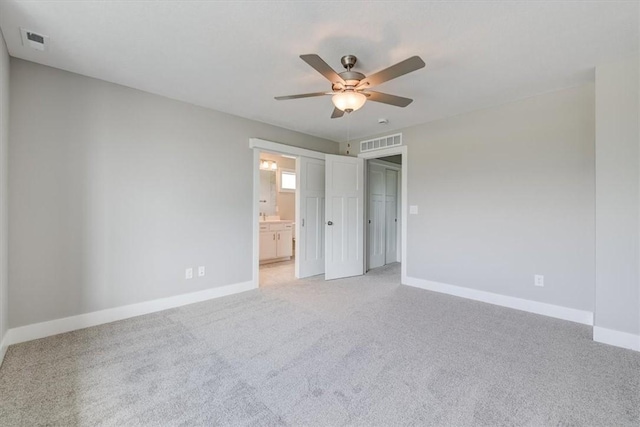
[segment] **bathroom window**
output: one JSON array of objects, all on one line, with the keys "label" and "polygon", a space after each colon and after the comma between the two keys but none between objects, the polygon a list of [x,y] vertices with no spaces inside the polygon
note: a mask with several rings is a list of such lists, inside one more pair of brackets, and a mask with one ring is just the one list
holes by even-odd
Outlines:
[{"label": "bathroom window", "polygon": [[289,169],[285,169],[279,168],[279,187],[280,192],[295,192],[296,188],[296,174],[294,170]]}]

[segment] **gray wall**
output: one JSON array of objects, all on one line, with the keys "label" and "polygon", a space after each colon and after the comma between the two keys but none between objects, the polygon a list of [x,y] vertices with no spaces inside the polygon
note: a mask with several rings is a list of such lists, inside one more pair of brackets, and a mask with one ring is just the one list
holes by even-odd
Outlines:
[{"label": "gray wall", "polygon": [[[589,84],[402,130],[404,143],[408,146],[408,204],[419,206],[419,214],[408,216],[408,276],[578,309],[592,311],[594,306],[594,212],[595,208],[594,171],[594,84]],[[545,275],[545,288],[533,286],[535,273]],[[351,154],[357,154],[358,144],[351,143]],[[347,152],[346,144],[341,144],[341,152]]]},{"label": "gray wall", "polygon": [[634,334],[640,334],[640,162],[638,114],[639,80],[638,57],[634,57],[618,62],[596,67],[596,261],[596,326]]},{"label": "gray wall", "polygon": [[8,196],[8,152],[9,130],[9,83],[10,61],[8,53],[2,33],[0,31],[0,344],[9,326],[8,317],[8,216],[7,210]]},{"label": "gray wall", "polygon": [[[331,153],[339,151],[336,143],[183,103],[117,85],[20,60],[11,59],[11,120],[9,158],[10,233],[9,240],[10,326],[12,327],[251,280],[252,227],[257,218],[252,218],[252,153],[248,146],[250,136]],[[184,280],[185,267],[207,266],[206,277]]]}]

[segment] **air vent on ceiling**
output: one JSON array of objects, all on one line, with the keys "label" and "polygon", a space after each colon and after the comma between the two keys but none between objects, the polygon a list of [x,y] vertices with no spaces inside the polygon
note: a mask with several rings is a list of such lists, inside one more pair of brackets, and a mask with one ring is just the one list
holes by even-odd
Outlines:
[{"label": "air vent on ceiling", "polygon": [[24,29],[25,28],[20,28],[22,38],[22,42],[23,46],[30,47],[37,50],[44,51],[48,49],[49,37],[45,35],[40,34]]},{"label": "air vent on ceiling", "polygon": [[360,152],[364,152],[402,145],[402,133],[396,134],[378,138],[362,141],[360,143]]}]

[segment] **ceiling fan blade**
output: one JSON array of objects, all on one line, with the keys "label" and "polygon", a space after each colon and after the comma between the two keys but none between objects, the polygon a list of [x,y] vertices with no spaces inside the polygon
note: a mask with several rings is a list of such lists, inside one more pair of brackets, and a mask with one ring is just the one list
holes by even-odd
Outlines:
[{"label": "ceiling fan blade", "polygon": [[283,96],[278,96],[274,98],[277,100],[286,100],[304,98],[322,96],[327,95],[327,92],[318,92],[314,93],[309,93],[293,95]]},{"label": "ceiling fan blade", "polygon": [[334,108],[333,112],[331,116],[332,120],[334,118],[339,118],[343,116],[345,112],[337,108]]},{"label": "ceiling fan blade", "polygon": [[306,54],[304,55],[300,55],[300,58],[321,74],[333,84],[346,84],[344,80],[321,58],[315,54]]},{"label": "ceiling fan blade", "polygon": [[358,86],[359,88],[372,87],[414,71],[423,68],[425,65],[424,61],[418,56],[414,56],[407,59],[367,77],[360,82]]},{"label": "ceiling fan blade", "polygon": [[361,92],[366,95],[368,101],[378,102],[400,107],[405,107],[412,103],[413,99],[406,98],[402,97],[379,92],[373,91]]}]

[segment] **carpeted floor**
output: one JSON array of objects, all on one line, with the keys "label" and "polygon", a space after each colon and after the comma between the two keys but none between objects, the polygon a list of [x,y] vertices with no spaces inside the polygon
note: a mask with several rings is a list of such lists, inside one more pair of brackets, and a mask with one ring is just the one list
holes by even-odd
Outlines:
[{"label": "carpeted floor", "polygon": [[398,285],[398,265],[391,265],[357,278],[326,282],[318,277],[292,284],[284,284],[35,341],[10,347],[0,373],[0,425],[105,425],[109,426],[162,425],[284,425],[327,426],[350,425],[383,426],[397,425],[510,426],[640,426],[640,353],[591,342],[590,327]]}]

